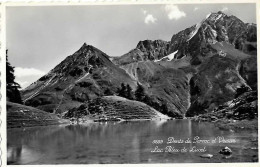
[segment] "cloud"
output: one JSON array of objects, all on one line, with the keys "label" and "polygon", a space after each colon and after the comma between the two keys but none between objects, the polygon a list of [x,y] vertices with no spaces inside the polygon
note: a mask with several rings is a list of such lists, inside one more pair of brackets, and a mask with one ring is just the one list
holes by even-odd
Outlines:
[{"label": "cloud", "polygon": [[226,7],[222,7],[224,8],[220,11],[224,12],[230,10]]},{"label": "cloud", "polygon": [[16,67],[14,72],[15,76],[19,78],[23,77],[34,76],[41,76],[45,74],[45,72],[34,68],[28,68]]},{"label": "cloud", "polygon": [[186,17],[186,13],[185,12],[180,10],[177,5],[172,5],[173,4],[169,5],[166,5],[165,8],[166,13],[167,11],[168,17],[171,21],[172,19],[177,20],[183,17]]},{"label": "cloud", "polygon": [[18,82],[19,84],[23,90],[25,88],[28,86],[29,86],[29,82],[27,81],[23,81],[17,80],[17,84]]},{"label": "cloud", "polygon": [[142,9],[143,14],[146,15],[147,14],[147,10]]},{"label": "cloud", "polygon": [[199,8],[198,7],[194,7],[194,11],[197,11]]},{"label": "cloud", "polygon": [[149,14],[147,10],[143,9],[142,8],[142,12],[144,15],[145,16],[144,21],[145,24],[155,23],[157,21],[157,17],[156,19],[152,14]]},{"label": "cloud", "polygon": [[155,23],[157,20],[153,15],[149,14],[145,17],[144,23],[145,22],[147,24],[151,23]]}]

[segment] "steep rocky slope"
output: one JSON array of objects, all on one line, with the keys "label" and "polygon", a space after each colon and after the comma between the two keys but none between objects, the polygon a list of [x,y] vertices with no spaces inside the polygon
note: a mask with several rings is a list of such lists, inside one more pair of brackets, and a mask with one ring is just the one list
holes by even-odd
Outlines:
[{"label": "steep rocky slope", "polygon": [[238,65],[238,60],[231,59],[227,57],[223,57],[219,55],[214,55],[203,62],[199,68],[197,73],[193,76],[190,82],[191,92],[191,100],[192,104],[186,114],[188,116],[193,116],[198,113],[208,112],[212,110],[219,105],[229,100],[233,99],[236,93],[237,88],[241,87],[243,85],[249,87],[246,82],[239,73],[238,69],[239,63]]},{"label": "steep rocky slope", "polygon": [[[182,108],[185,109],[189,108],[187,114],[189,116],[210,111],[215,107],[229,100],[233,99],[237,88],[244,85],[253,89],[257,89],[257,59],[256,55],[257,51],[256,46],[256,24],[243,23],[241,20],[234,16],[229,16],[221,12],[216,13],[211,13],[199,23],[180,32],[172,36],[171,40],[167,46],[167,54],[161,55],[159,59],[151,59],[144,61],[140,59],[133,62],[123,63],[119,66],[124,69],[135,79],[146,85],[151,85],[150,80],[144,79],[148,71],[153,71],[155,64],[151,68],[148,64],[154,62],[160,66],[159,70],[163,71],[163,66],[168,69],[173,69],[184,72],[183,76],[187,78],[183,83],[188,82],[190,88],[183,91],[179,88],[175,88],[170,84],[164,87],[162,83],[166,80],[163,72],[159,77],[163,82],[160,81],[160,85],[157,90],[162,98],[166,94],[159,90],[164,88],[176,90],[174,92],[181,92],[181,97],[191,99],[183,101]],[[171,96],[169,102],[176,105],[176,96]],[[183,110],[179,108],[177,109],[170,105],[168,106],[181,114]],[[124,55],[116,59],[119,60],[125,57]],[[131,51],[128,53],[131,58]],[[179,78],[174,76],[173,78]]]},{"label": "steep rocky slope", "polygon": [[240,75],[244,78],[247,83],[253,90],[257,90],[257,56],[255,56],[257,55],[253,56],[242,61],[241,60],[241,65],[239,69]]},{"label": "steep rocky slope", "polygon": [[[152,60],[156,61],[161,60],[172,60],[179,59],[186,56],[192,56],[191,64],[200,64],[204,56],[215,54],[218,51],[212,46],[213,44],[225,42],[234,46],[234,48],[242,51],[249,54],[256,54],[256,24],[243,23],[241,20],[234,16],[229,16],[224,13],[220,11],[216,13],[211,13],[207,15],[205,19],[195,25],[188,28],[173,35],[170,42],[159,40],[152,41],[150,40],[140,41],[135,49],[131,50],[126,54],[120,57],[113,58],[113,62],[120,65],[124,65],[135,62],[148,60]],[[167,59],[162,59],[165,57]]]},{"label": "steep rocky slope", "polygon": [[152,61],[142,61],[144,62],[139,62],[128,64],[124,66],[121,66],[121,68],[125,69],[130,76],[141,83],[145,88],[149,97],[151,97],[151,101],[154,103],[157,103],[157,105],[161,105],[164,103],[166,103],[169,111],[176,114],[180,116],[184,116],[186,112],[190,105],[190,100],[189,87],[188,83],[190,78],[189,75],[182,70],[171,68],[167,68],[156,63]]},{"label": "steep rocky slope", "polygon": [[123,55],[119,57],[115,57],[111,60],[116,64],[125,65],[131,63],[142,61],[151,60],[158,60],[168,55],[169,44],[170,43],[162,40],[157,40],[153,41],[149,40],[143,40],[145,41],[141,41],[137,44],[136,48]]},{"label": "steep rocky slope", "polygon": [[194,119],[198,121],[213,121],[219,128],[224,129],[241,131],[241,129],[246,129],[246,130],[250,129],[257,130],[258,128],[258,102],[257,91],[249,91],[242,94],[236,98],[221,105],[211,112],[197,116]]},{"label": "steep rocky slope", "polygon": [[126,82],[134,88],[136,86],[136,82],[122,69],[118,67],[111,62],[106,54],[92,46],[84,44],[79,50],[72,55],[68,57],[64,60],[47,74],[40,78],[39,80],[32,84],[23,91],[23,95],[25,104],[30,105],[36,107],[45,111],[58,113],[66,111],[68,109],[78,106],[83,102],[87,100],[92,99],[104,95],[106,90],[109,88],[110,92],[115,92],[120,85],[122,81]]},{"label": "steep rocky slope", "polygon": [[199,23],[176,34],[172,38],[170,43],[169,54],[177,50],[178,50],[178,54],[176,58],[180,58],[186,55],[188,56],[192,56],[193,60],[192,63],[197,64],[201,57],[208,55],[215,51],[210,45],[220,42],[226,42],[231,44],[235,46],[235,48],[243,51],[252,53],[256,49],[254,46],[254,42],[256,42],[256,24],[247,24],[242,22],[241,20],[234,16],[229,16],[221,12],[217,13],[212,13],[206,16],[206,18]]}]

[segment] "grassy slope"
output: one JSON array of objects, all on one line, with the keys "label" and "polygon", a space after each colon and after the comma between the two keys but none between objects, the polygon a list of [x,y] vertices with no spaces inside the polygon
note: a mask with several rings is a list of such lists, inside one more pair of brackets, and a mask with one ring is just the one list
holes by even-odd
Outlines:
[{"label": "grassy slope", "polygon": [[141,82],[147,91],[147,94],[154,99],[154,102],[161,104],[163,101],[167,103],[168,110],[173,113],[175,113],[183,115],[188,108],[190,103],[189,100],[189,88],[188,84],[189,82],[189,78],[187,74],[181,70],[172,68],[168,68],[152,61],[142,61],[144,62],[139,62],[126,65],[120,67],[126,70],[128,74],[140,82]]},{"label": "grassy slope", "polygon": [[40,126],[56,124],[67,123],[69,122],[66,120],[61,119],[54,114],[51,114],[41,110],[31,107],[15,103],[9,102],[7,102],[7,127],[10,128],[21,127]]},{"label": "grassy slope", "polygon": [[168,118],[168,117],[155,110],[155,109],[141,102],[130,100],[117,96],[106,96],[102,98],[104,103],[105,105],[106,103],[105,114],[105,115],[111,117],[115,116],[119,117],[123,119],[144,119],[163,118]]},{"label": "grassy slope", "polygon": [[[91,119],[95,119],[101,117],[99,116],[104,117],[109,119],[118,118],[126,120],[130,120],[151,119],[156,119],[160,118],[164,119],[168,119],[169,117],[162,114],[153,108],[141,102],[136,101],[117,96],[104,96],[102,97],[94,100],[90,103],[86,103],[84,107],[80,107],[76,109],[77,111],[81,112],[80,117],[91,117]],[[75,110],[70,110],[66,115],[66,117],[73,117],[74,115]],[[94,108],[90,107],[92,106],[96,106]]]},{"label": "grassy slope", "polygon": [[234,59],[241,59],[239,60],[243,59],[248,58],[251,56],[239,50],[234,48],[234,46],[228,43],[224,42],[216,42],[216,43],[211,45],[212,47],[218,51],[223,51],[221,52],[227,53],[227,56]]}]

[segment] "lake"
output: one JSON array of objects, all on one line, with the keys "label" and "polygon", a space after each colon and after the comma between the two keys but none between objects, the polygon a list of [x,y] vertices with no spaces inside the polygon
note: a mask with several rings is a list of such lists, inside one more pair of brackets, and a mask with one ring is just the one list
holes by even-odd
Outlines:
[{"label": "lake", "polygon": [[[7,158],[8,164],[110,164],[133,163],[195,163],[199,162],[203,163],[216,162],[250,162],[255,161],[258,156],[257,136],[257,132],[245,130],[237,132],[226,130],[221,130],[215,127],[212,123],[202,122],[197,122],[190,120],[160,120],[156,121],[143,121],[121,122],[92,123],[77,125],[63,125],[39,127],[25,128],[8,129],[7,136]],[[218,152],[226,146],[229,147],[233,152],[231,156],[224,156]],[[204,154],[212,154],[213,158],[205,158],[199,157]]]}]

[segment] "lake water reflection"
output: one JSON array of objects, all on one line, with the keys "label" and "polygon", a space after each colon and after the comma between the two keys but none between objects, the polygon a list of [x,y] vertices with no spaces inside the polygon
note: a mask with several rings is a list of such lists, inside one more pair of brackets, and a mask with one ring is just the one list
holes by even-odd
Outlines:
[{"label": "lake water reflection", "polygon": [[[67,125],[27,128],[8,129],[8,143],[7,148],[8,164],[88,164],[111,163],[173,163],[208,162],[249,162],[253,161],[255,157],[258,157],[257,132],[248,131],[234,132],[220,130],[210,123],[200,123],[189,120],[163,120],[159,121],[145,121],[125,122],[115,123],[111,122],[105,123],[92,123],[81,125]],[[192,139],[198,135],[201,139],[206,139],[211,140],[218,136],[222,136],[226,139],[235,139],[237,143],[218,143],[214,144],[210,143],[192,143],[166,144],[169,137],[173,137],[176,139]],[[187,152],[151,152],[157,146],[164,149],[167,146],[171,146],[177,149],[187,148]],[[232,149],[233,153],[231,157],[224,157],[218,153],[225,145]],[[206,152],[202,153],[198,152],[188,152],[193,146],[200,148],[206,148]],[[214,155],[211,159],[199,157],[200,155],[208,153]],[[153,140],[163,140],[163,144],[153,144]]]}]

